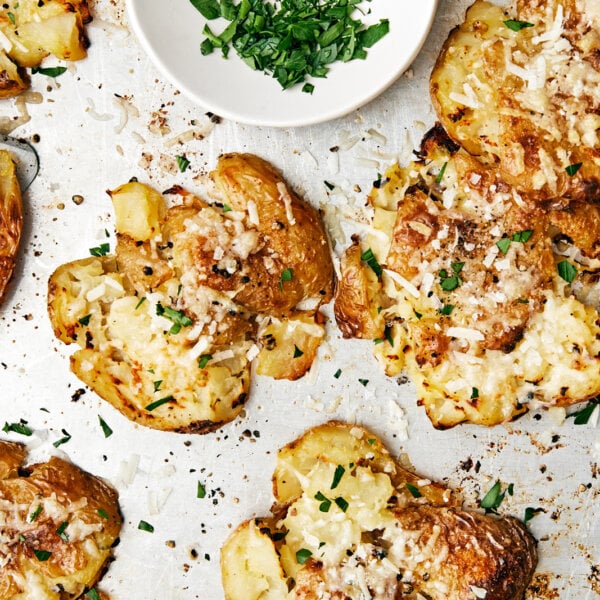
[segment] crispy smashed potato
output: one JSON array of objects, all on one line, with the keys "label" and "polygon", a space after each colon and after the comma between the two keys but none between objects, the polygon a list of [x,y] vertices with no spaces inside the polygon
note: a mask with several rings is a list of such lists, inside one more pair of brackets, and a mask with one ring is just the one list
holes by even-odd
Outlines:
[{"label": "crispy smashed potato", "polygon": [[[600,319],[591,289],[598,281],[578,273],[591,267],[576,262],[572,244],[561,254],[555,240],[563,239],[549,213],[529,196],[517,194],[493,165],[486,165],[452,143],[439,126],[426,135],[420,153],[422,159],[404,167],[391,167],[369,198],[374,208],[373,233],[349,248],[342,264],[343,283],[336,292],[335,315],[344,336],[377,339],[376,354],[390,377],[406,370],[416,384],[419,401],[436,428],[447,428],[462,422],[492,425],[513,419],[531,408],[571,404],[596,397],[600,392]],[[350,264],[353,276],[347,275]]]},{"label": "crispy smashed potato", "polygon": [[0,47],[0,98],[14,97],[30,87],[30,80],[25,68],[38,68],[46,56],[52,55],[56,58],[71,61],[83,59],[87,54],[88,41],[85,32],[85,25],[92,20],[86,0],[46,0],[42,2],[35,0],[19,0],[2,5],[0,9],[0,36],[4,40]]},{"label": "crispy smashed potato", "polygon": [[97,583],[103,574],[111,555],[111,548],[118,538],[121,526],[117,492],[102,480],[87,473],[67,461],[53,456],[48,462],[22,467],[27,453],[23,445],[0,440],[0,600],[33,599],[61,600],[80,598]]},{"label": "crispy smashed potato", "polygon": [[510,10],[482,0],[477,0],[467,12],[464,22],[451,33],[442,50],[431,76],[430,89],[438,117],[451,137],[469,152],[481,156],[482,160],[497,159],[502,179],[521,192],[528,192],[541,201],[551,200],[563,206],[570,201],[596,202],[600,193],[600,163],[598,159],[600,119],[600,17],[595,3],[572,0],[516,0]]},{"label": "crispy smashed potato", "polygon": [[10,153],[5,150],[0,150],[0,302],[4,296],[8,284],[12,277],[15,266],[17,252],[21,236],[23,215],[22,214],[21,193],[16,174],[16,167]]},{"label": "crispy smashed potato", "polygon": [[406,470],[395,461],[377,437],[362,427],[331,422],[312,429],[279,451],[273,486],[276,501],[272,516],[248,521],[240,525],[223,545],[221,556],[222,579],[227,600],[290,599],[316,600],[326,598],[357,600],[367,597],[377,600],[392,598],[442,598],[449,600],[484,597],[488,600],[521,600],[537,564],[536,544],[523,523],[512,517],[498,517],[461,509],[461,499],[450,490]]},{"label": "crispy smashed potato", "polygon": [[117,234],[116,254],[91,257],[60,266],[50,278],[48,308],[55,335],[64,342],[81,346],[70,359],[73,372],[106,400],[131,419],[154,428],[182,432],[210,432],[236,417],[242,410],[249,392],[251,362],[257,357],[257,373],[280,379],[301,378],[312,365],[325,331],[319,307],[331,299],[333,291],[333,269],[328,242],[317,211],[287,188],[280,175],[266,162],[252,155],[231,154],[223,156],[211,176],[217,187],[218,200],[210,204],[176,186],[168,191],[184,201],[168,208],[162,195],[143,183],[131,182],[109,192],[114,205]]}]

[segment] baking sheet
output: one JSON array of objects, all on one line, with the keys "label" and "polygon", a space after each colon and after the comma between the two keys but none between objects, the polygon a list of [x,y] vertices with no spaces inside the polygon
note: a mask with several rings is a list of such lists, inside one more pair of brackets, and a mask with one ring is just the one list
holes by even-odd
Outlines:
[{"label": "baking sheet", "polygon": [[[486,429],[464,425],[445,432],[434,430],[416,403],[412,384],[385,378],[372,355],[372,342],[342,341],[333,324],[313,371],[300,382],[277,382],[256,376],[244,417],[213,433],[201,436],[151,431],[128,421],[79,382],[68,370],[69,348],[54,339],[46,313],[47,278],[60,263],[89,255],[89,248],[107,241],[114,247],[112,207],[106,191],[135,177],[163,191],[176,183],[201,193],[201,179],[223,151],[255,152],[279,167],[291,185],[317,206],[333,206],[344,219],[346,235],[360,230],[365,195],[378,173],[397,159],[406,162],[435,117],[428,98],[427,78],[442,41],[464,13],[468,0],[442,0],[427,43],[410,70],[376,101],[340,120],[302,129],[277,129],[246,126],[212,118],[165,82],[146,57],[128,26],[123,3],[117,0],[96,0],[91,6],[95,19],[88,29],[92,45],[87,60],[70,65],[68,72],[55,80],[36,74],[33,89],[42,93],[43,102],[27,106],[32,119],[13,133],[26,139],[39,134],[40,174],[24,197],[26,223],[15,281],[0,310],[0,418],[4,423],[26,419],[35,434],[29,438],[10,433],[1,437],[28,443],[33,461],[62,453],[83,468],[109,480],[119,491],[124,521],[120,544],[100,587],[115,598],[222,600],[218,549],[235,526],[243,520],[268,513],[272,501],[270,479],[277,449],[309,427],[333,418],[364,424],[381,436],[395,454],[407,454],[418,473],[462,490],[467,506],[474,506],[497,479],[514,485],[514,496],[507,496],[500,509],[522,518],[526,507],[543,508],[529,523],[539,542],[540,564],[529,598],[587,600],[600,596],[600,520],[597,513],[600,437],[594,424],[577,426],[559,410],[527,415],[513,424]],[[0,117],[19,114],[13,100],[0,102]],[[191,168],[180,174],[173,159],[185,152]],[[63,437],[62,428],[71,434],[71,440],[57,449],[51,443]],[[154,525],[153,534],[137,529],[140,519]],[[114,432],[106,439],[99,423],[100,415]],[[343,193],[327,194],[324,180],[334,184]],[[197,498],[198,481],[207,489],[205,498]],[[84,197],[79,206],[72,200],[74,194]]]}]

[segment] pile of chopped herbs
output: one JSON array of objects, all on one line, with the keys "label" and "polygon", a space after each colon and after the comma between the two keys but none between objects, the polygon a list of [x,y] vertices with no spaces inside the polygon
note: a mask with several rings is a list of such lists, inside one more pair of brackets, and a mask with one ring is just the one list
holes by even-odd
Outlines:
[{"label": "pile of chopped herbs", "polygon": [[[274,4],[260,0],[242,0],[236,5],[233,0],[189,0],[207,20],[223,18],[230,22],[220,34],[215,34],[207,24],[203,31],[205,37],[200,46],[202,55],[207,55],[219,48],[226,59],[231,46],[246,64],[253,69],[263,71],[275,78],[284,90],[306,81],[307,77],[326,77],[331,63],[337,61],[346,62],[356,59],[366,59],[367,50],[389,32],[389,22],[386,18],[368,27],[351,16],[363,0],[282,0]],[[311,83],[305,83],[301,91],[312,93],[315,86]]]}]

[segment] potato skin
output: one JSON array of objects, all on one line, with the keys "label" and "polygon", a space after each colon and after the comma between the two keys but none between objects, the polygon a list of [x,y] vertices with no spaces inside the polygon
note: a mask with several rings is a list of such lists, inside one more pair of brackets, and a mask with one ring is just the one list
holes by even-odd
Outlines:
[{"label": "potato skin", "polygon": [[[53,456],[46,462],[33,465],[19,471],[15,465],[8,472],[0,473],[0,498],[14,507],[12,518],[2,523],[3,537],[20,538],[20,542],[12,545],[8,561],[0,571],[0,600],[7,600],[17,597],[32,597],[33,590],[19,582],[27,581],[27,574],[40,579],[49,597],[56,597],[49,591],[59,585],[63,588],[60,598],[80,598],[102,575],[110,558],[112,546],[118,538],[122,523],[116,490],[99,478],[83,471],[71,463]],[[0,456],[11,455],[22,465],[27,451],[21,446],[0,440]],[[40,561],[33,553],[40,549],[51,553],[47,561]],[[31,512],[38,506],[42,508],[32,521]],[[56,530],[63,527],[63,535],[70,536],[67,542]],[[54,510],[43,510],[48,501]],[[90,551],[87,544],[91,545],[94,551]]]},{"label": "potato skin", "polygon": [[0,301],[4,297],[8,284],[12,277],[15,266],[17,253],[21,236],[23,219],[20,187],[16,175],[16,168],[10,153],[5,150],[0,150]]},{"label": "potato skin", "polygon": [[422,477],[405,469],[395,461],[377,436],[361,426],[332,421],[308,430],[278,452],[273,489],[277,501],[272,510],[272,516],[248,521],[237,528],[224,544],[221,557],[223,583],[226,600],[258,600],[265,597],[284,600],[359,599],[366,588],[374,600],[405,597],[442,598],[446,600],[471,600],[482,589],[491,600],[521,600],[537,565],[536,542],[522,522],[512,517],[495,516],[462,509],[460,496],[441,484],[424,482]]},{"label": "potato skin", "polygon": [[[247,270],[228,283],[228,288],[235,289],[241,288],[235,297],[236,301],[250,309],[277,317],[290,315],[298,303],[305,298],[320,298],[323,304],[329,302],[333,291],[334,273],[328,240],[318,211],[287,187],[280,173],[266,161],[254,155],[233,153],[221,156],[215,169],[210,175],[220,193],[228,200],[234,210],[247,211],[250,203],[254,203],[258,216],[256,227],[265,246],[265,250],[253,255]],[[291,270],[292,276],[290,280],[281,277],[285,270]],[[250,278],[244,284],[245,277]]]},{"label": "potato skin", "polygon": [[0,49],[0,98],[15,97],[30,87],[31,81],[24,68],[38,67],[46,56],[51,54],[60,59],[74,61],[86,58],[89,42],[85,30],[85,24],[89,23],[92,19],[87,0],[46,0],[42,3],[35,0],[22,0],[11,6],[12,19],[5,13],[0,15],[0,30],[13,46],[8,50]]}]

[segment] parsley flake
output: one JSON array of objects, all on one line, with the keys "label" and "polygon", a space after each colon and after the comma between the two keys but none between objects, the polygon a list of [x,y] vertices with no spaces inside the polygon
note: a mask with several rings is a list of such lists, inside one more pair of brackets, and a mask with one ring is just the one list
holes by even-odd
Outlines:
[{"label": "parsley flake", "polygon": [[294,349],[293,358],[298,358],[302,356],[303,356],[304,352],[301,350],[295,345],[294,344]]},{"label": "parsley flake", "polygon": [[557,264],[557,270],[559,275],[562,279],[568,283],[572,283],[577,275],[577,270],[575,266],[567,260],[563,260]]},{"label": "parsley flake", "polygon": [[579,425],[583,425],[588,423],[590,419],[600,400],[594,399],[589,401],[585,407],[571,414],[567,415],[567,417],[574,417],[574,424]]},{"label": "parsley flake", "polygon": [[506,491],[503,492],[501,488],[501,483],[498,479],[496,482],[483,498],[480,503],[481,508],[485,509],[486,513],[492,512],[496,512],[496,510],[500,505],[504,499]]},{"label": "parsley flake", "polygon": [[336,497],[334,501],[337,506],[343,511],[341,512],[346,512],[348,508],[349,504],[343,497]]},{"label": "parsley flake", "polygon": [[169,329],[169,334],[174,335],[180,332],[181,328],[193,325],[193,320],[184,313],[168,306],[163,306],[159,301],[156,306],[156,313],[158,316],[162,316],[173,322],[173,326]]},{"label": "parsley flake", "polygon": [[174,396],[170,395],[152,402],[145,406],[145,410],[149,411],[150,412],[154,410],[162,405],[171,402],[175,401]]},{"label": "parsley flake", "polygon": [[95,588],[91,588],[86,594],[86,597],[90,600],[101,600],[99,595]]},{"label": "parsley flake", "polygon": [[312,552],[308,549],[302,548],[304,549],[299,549],[296,553],[296,559],[298,563],[302,565],[305,564],[308,559],[312,556]]},{"label": "parsley flake", "polygon": [[141,530],[151,533],[155,532],[154,531],[154,526],[149,523],[143,520],[140,520],[138,525],[138,529]]},{"label": "parsley flake", "polygon": [[446,169],[448,165],[448,162],[445,162],[440,169],[440,170],[435,179],[435,183],[440,184],[444,176]]},{"label": "parsley flake", "polygon": [[328,512],[331,506],[331,500],[330,500],[319,491],[315,496],[315,499],[319,501],[320,503],[319,508],[320,512]]},{"label": "parsley flake", "polygon": [[68,526],[68,522],[67,521],[63,521],[57,529],[56,532],[63,541],[68,542],[69,542],[69,537],[67,533],[65,533],[65,531]]},{"label": "parsley flake", "polygon": [[32,74],[37,74],[37,73],[54,78],[59,76],[66,72],[67,68],[63,66],[59,66],[55,67],[46,67],[48,68],[40,67],[32,67]]},{"label": "parsley flake", "polygon": [[105,438],[107,438],[111,436],[113,432],[113,431],[103,419],[100,415],[98,415],[98,419]]},{"label": "parsley flake", "polygon": [[334,374],[334,378],[339,379],[342,373],[342,370],[338,368],[336,372]]},{"label": "parsley flake", "polygon": [[408,490],[414,498],[418,498],[422,497],[422,495],[419,489],[415,486],[408,483],[404,484]]},{"label": "parsley flake", "polygon": [[579,170],[582,166],[581,162],[577,163],[575,163],[567,166],[565,169],[567,173],[570,177],[574,176]]},{"label": "parsley flake", "polygon": [[89,314],[82,317],[77,321],[83,326],[87,326],[89,324],[91,316],[91,314]]},{"label": "parsley flake", "polygon": [[12,432],[27,436],[32,436],[33,432],[26,424],[26,423],[22,421],[17,423],[10,423],[6,422],[2,430],[7,433]]},{"label": "parsley flake", "polygon": [[39,562],[44,562],[48,560],[51,556],[52,554],[50,551],[34,549],[33,552]]},{"label": "parsley flake", "polygon": [[61,445],[66,443],[69,442],[72,436],[64,429],[62,429],[63,437],[53,443],[53,446],[57,448]]},{"label": "parsley flake", "polygon": [[373,253],[372,249],[368,248],[366,251],[361,254],[361,260],[367,263],[368,265],[379,278],[382,274],[382,268]]},{"label": "parsley flake", "polygon": [[199,357],[198,362],[198,366],[200,369],[204,369],[212,358],[212,354],[204,354]]},{"label": "parsley flake", "polygon": [[183,155],[177,155],[176,158],[177,165],[179,169],[180,172],[185,172],[189,166],[190,165],[190,161]]},{"label": "parsley flake", "polygon": [[511,19],[503,21],[504,25],[513,31],[517,32],[525,28],[533,27],[533,24],[529,22]]},{"label": "parsley flake", "polygon": [[110,251],[110,247],[109,243],[103,243],[96,247],[93,247],[89,249],[90,255],[98,257],[106,256]]},{"label": "parsley flake", "polygon": [[109,519],[109,515],[108,514],[104,509],[100,508],[97,510],[97,514],[102,518],[107,520]]},{"label": "parsley flake", "polygon": [[532,519],[535,515],[541,512],[545,512],[543,508],[540,508],[526,507],[523,521],[526,523]]},{"label": "parsley flake", "polygon": [[35,521],[42,511],[42,505],[40,504],[30,513],[29,518],[29,522],[33,522]]},{"label": "parsley flake", "polygon": [[345,472],[345,468],[341,465],[337,465],[336,469],[335,470],[333,479],[331,484],[330,489],[335,489],[339,484],[341,480],[341,479]]},{"label": "parsley flake", "polygon": [[198,480],[197,487],[197,498],[201,499],[205,498],[206,494],[206,490],[204,485],[199,481]]}]

